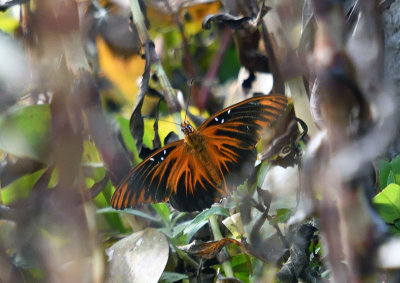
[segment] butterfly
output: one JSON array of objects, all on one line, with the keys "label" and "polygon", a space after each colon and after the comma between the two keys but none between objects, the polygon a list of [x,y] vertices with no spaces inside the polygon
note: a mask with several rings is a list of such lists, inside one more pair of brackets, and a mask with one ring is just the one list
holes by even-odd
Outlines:
[{"label": "butterfly", "polygon": [[129,208],[142,203],[156,203],[169,201],[174,208],[180,211],[200,211],[227,196],[234,187],[243,183],[253,170],[257,155],[255,147],[265,129],[285,112],[287,100],[283,95],[271,94],[251,98],[224,109],[211,116],[199,126],[196,131],[188,121],[182,122],[182,130],[185,134],[185,138],[168,144],[153,153],[128,173],[116,189],[112,197],[111,204],[113,208],[119,209]]}]

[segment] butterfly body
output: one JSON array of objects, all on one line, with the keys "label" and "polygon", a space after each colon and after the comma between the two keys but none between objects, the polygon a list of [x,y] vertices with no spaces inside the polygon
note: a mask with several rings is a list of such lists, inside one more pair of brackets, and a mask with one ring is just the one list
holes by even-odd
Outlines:
[{"label": "butterfly body", "polygon": [[171,205],[182,211],[198,211],[210,206],[222,198],[227,196],[233,187],[241,184],[251,174],[256,158],[256,151],[255,147],[263,130],[272,122],[282,115],[287,105],[286,97],[279,95],[270,95],[266,96],[255,97],[229,107],[208,118],[196,131],[186,120],[182,125],[182,130],[185,135],[185,139],[168,144],[151,155],[129,173],[116,190],[111,201],[113,208],[122,209],[141,203],[170,201]]},{"label": "butterfly body", "polygon": [[182,125],[182,130],[185,134],[185,138],[184,143],[186,150],[186,154],[190,154],[194,156],[195,159],[199,161],[197,165],[202,166],[203,170],[207,170],[208,175],[214,182],[219,188],[222,183],[221,181],[222,177],[215,167],[212,158],[207,150],[208,144],[207,146],[206,138],[199,132],[192,127],[188,121],[185,121]]}]

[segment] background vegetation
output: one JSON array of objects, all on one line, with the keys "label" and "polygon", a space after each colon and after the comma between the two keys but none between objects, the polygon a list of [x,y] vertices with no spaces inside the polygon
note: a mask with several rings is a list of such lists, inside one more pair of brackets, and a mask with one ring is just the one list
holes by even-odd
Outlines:
[{"label": "background vegetation", "polygon": [[[13,0],[0,3],[0,282],[326,282],[399,282],[400,252],[400,169],[397,104],[399,85],[399,29],[400,1],[365,1],[275,0],[266,1],[246,0],[117,0]],[[285,116],[258,145],[260,155],[252,176],[229,197],[200,213],[177,212],[167,203],[142,205],[121,212],[110,208],[111,195],[121,179],[152,150],[181,134],[174,123],[180,123],[189,102],[189,118],[197,127],[208,115],[257,93],[283,93],[292,101]]]}]

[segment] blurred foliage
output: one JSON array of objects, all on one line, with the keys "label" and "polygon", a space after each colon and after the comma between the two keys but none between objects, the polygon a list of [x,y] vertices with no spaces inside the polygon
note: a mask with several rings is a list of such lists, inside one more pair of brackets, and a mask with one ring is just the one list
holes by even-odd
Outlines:
[{"label": "blurred foliage", "polygon": [[0,26],[2,31],[8,33],[12,33],[18,28],[19,24],[18,18],[17,20],[15,16],[15,11],[9,10],[8,10],[0,16]]},{"label": "blurred foliage", "polygon": [[[48,158],[48,147],[50,143],[49,139],[50,135],[50,114],[48,105],[33,105],[29,106],[12,109],[6,115],[2,116],[2,121],[0,121],[0,134],[2,137],[0,141],[0,149],[18,157],[26,157],[46,162]],[[32,124],[37,125],[32,128]]]}]

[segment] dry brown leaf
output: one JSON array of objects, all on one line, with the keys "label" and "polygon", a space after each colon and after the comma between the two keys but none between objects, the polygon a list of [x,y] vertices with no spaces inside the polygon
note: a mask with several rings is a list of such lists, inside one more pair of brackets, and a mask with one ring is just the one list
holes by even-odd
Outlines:
[{"label": "dry brown leaf", "polygon": [[211,259],[217,256],[217,255],[221,250],[224,247],[230,244],[234,244],[238,246],[242,246],[242,243],[234,239],[230,238],[223,238],[223,239],[216,241],[203,242],[199,241],[195,241],[190,244],[184,246],[180,246],[179,248],[184,251],[191,255],[198,257],[200,257],[206,259]]}]

